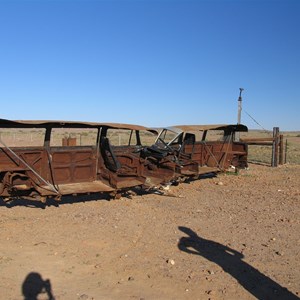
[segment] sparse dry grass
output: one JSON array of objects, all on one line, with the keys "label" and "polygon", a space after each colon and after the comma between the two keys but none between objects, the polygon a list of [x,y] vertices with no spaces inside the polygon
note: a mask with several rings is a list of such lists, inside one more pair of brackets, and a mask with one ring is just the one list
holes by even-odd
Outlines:
[{"label": "sparse dry grass", "polygon": [[[289,164],[300,164],[300,131],[295,131],[293,132],[282,132],[284,139],[284,161]],[[271,146],[262,146],[250,145],[248,149],[249,153],[248,154],[248,160],[250,161],[268,164],[271,164],[272,148]],[[265,138],[263,137],[269,138],[273,136],[273,132],[268,132],[257,130],[250,130],[249,132],[241,134],[241,138]],[[286,154],[286,159],[285,157]]]}]

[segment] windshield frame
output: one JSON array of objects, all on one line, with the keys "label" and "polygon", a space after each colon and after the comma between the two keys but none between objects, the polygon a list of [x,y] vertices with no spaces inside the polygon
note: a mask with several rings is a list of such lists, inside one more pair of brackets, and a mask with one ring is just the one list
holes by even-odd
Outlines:
[{"label": "windshield frame", "polygon": [[[161,141],[163,141],[164,147],[163,146],[164,150],[167,146],[171,146],[177,139],[179,143],[180,137],[181,134],[182,136],[183,132],[183,131],[177,128],[172,127],[165,127],[167,128],[163,128],[159,133],[155,141],[155,145],[160,148],[162,143]],[[168,133],[170,133],[174,134],[174,137],[170,140],[166,141],[165,137],[166,137]]]}]

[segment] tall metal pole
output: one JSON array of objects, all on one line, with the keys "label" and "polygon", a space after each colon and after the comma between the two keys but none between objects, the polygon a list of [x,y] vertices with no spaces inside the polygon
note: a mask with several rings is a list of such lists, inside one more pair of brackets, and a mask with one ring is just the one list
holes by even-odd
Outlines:
[{"label": "tall metal pole", "polygon": [[[239,88],[240,90],[240,92],[238,100],[238,115],[237,124],[241,124],[241,119],[242,103],[242,97],[241,95],[244,89],[243,88]],[[236,132],[235,136],[235,140],[238,141],[240,140],[240,133],[238,132]]]},{"label": "tall metal pole", "polygon": [[242,97],[241,95],[244,89],[242,88],[240,88],[240,92],[238,100],[238,124],[241,124],[241,119],[242,103]]}]

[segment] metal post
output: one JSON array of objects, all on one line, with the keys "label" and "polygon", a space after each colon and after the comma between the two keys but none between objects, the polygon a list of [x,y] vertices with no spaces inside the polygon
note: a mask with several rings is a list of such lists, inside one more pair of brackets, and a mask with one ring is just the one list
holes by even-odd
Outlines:
[{"label": "metal post", "polygon": [[[238,111],[237,124],[241,124],[241,119],[242,103],[242,97],[241,95],[244,89],[243,88],[239,88],[240,90],[240,92],[238,100]],[[237,132],[235,134],[235,141],[239,141],[240,139],[240,134],[241,133]]]}]

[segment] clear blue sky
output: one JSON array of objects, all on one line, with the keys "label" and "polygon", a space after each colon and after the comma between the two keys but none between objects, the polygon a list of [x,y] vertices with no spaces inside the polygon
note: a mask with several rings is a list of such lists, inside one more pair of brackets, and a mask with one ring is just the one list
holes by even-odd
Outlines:
[{"label": "clear blue sky", "polygon": [[246,113],[250,113],[266,130],[278,125],[281,130],[300,130],[300,0],[237,0],[233,1],[154,0],[93,1],[85,0],[28,1],[0,0],[0,97],[1,105],[0,118],[17,119],[48,119],[130,123],[148,126],[164,126],[182,124],[236,123],[239,88],[244,87],[242,122],[250,128],[260,128]]}]

